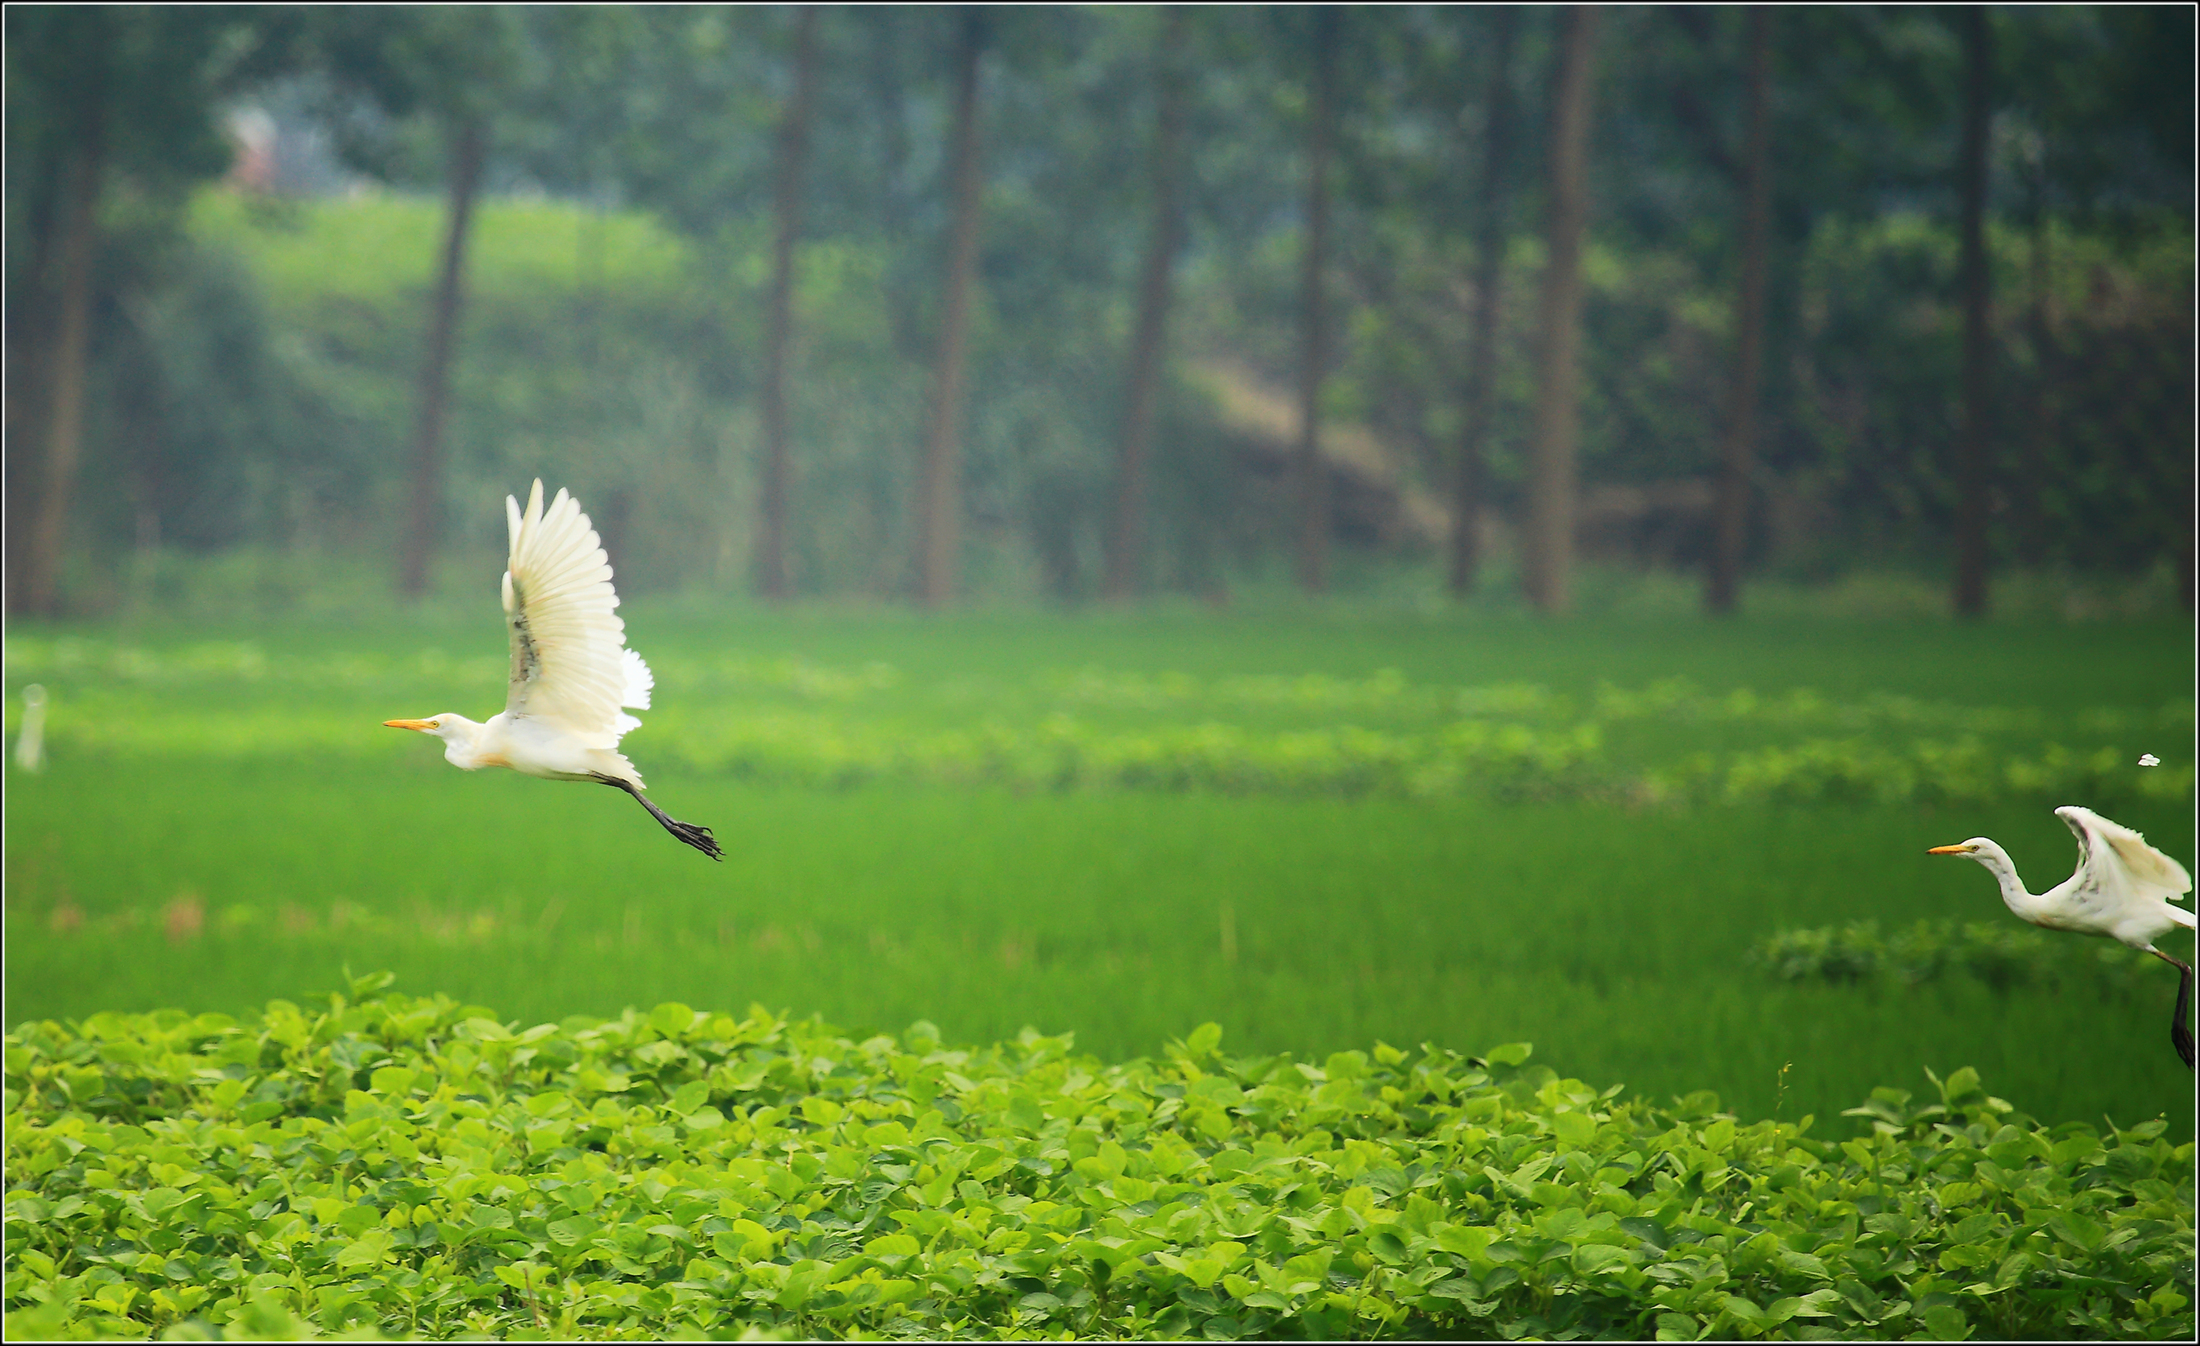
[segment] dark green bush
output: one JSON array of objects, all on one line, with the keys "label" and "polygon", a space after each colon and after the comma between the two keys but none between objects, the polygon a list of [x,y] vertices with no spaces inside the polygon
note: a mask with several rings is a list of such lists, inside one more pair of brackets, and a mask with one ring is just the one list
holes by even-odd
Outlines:
[{"label": "dark green bush", "polygon": [[2147,956],[2110,942],[2051,938],[2037,930],[2008,920],[1963,923],[1924,920],[1883,937],[1876,921],[1864,920],[1845,925],[1777,931],[1754,946],[1749,957],[1785,980],[1822,980],[1851,983],[1888,975],[1912,986],[1953,974],[1970,975],[2001,991],[2019,985],[2074,985],[2102,991],[2126,989],[2148,975]]}]

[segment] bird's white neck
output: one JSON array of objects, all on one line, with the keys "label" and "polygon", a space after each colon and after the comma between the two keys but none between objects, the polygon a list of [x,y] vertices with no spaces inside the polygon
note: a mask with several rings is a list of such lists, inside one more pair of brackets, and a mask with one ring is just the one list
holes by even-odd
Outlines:
[{"label": "bird's white neck", "polygon": [[487,764],[482,760],[483,752],[482,737],[487,726],[453,714],[448,714],[443,717],[443,724],[435,735],[446,743],[445,759],[452,765],[468,770],[473,770]]},{"label": "bird's white neck", "polygon": [[1991,872],[1996,879],[2006,906],[2014,913],[2029,920],[2029,914],[2037,905],[2038,899],[2029,893],[2016,871],[2012,860],[2004,850],[1992,842],[1982,842],[1971,857]]}]

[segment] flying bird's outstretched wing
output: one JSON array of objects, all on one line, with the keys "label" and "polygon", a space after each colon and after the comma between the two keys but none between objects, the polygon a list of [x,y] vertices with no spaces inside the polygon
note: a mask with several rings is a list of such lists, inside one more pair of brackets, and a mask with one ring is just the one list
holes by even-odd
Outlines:
[{"label": "flying bird's outstretched wing", "polygon": [[2065,806],[2055,811],[2080,839],[2087,863],[2119,862],[2139,891],[2177,902],[2193,887],[2190,877],[2180,864],[2146,842],[2142,834],[2079,806]]},{"label": "flying bird's outstretched wing", "polygon": [[512,653],[506,715],[555,721],[588,747],[610,749],[639,722],[620,707],[647,708],[653,677],[639,655],[624,646],[623,621],[614,613],[619,601],[611,583],[612,571],[597,533],[568,492],[561,489],[545,511],[541,481],[536,479],[523,513],[514,497],[506,497],[511,550],[501,589]]}]

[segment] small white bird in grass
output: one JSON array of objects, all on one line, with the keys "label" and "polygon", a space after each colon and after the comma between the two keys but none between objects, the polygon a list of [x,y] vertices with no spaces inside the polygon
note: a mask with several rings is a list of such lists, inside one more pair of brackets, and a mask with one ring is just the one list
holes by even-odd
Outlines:
[{"label": "small white bird in grass", "polygon": [[525,512],[508,495],[509,561],[501,586],[512,659],[506,709],[482,724],[453,713],[384,722],[386,726],[425,732],[446,742],[445,760],[465,770],[500,766],[545,779],[598,782],[630,793],[674,837],[716,860],[722,853],[709,828],[673,820],[645,795],[641,775],[617,749],[620,738],[641,723],[621,708],[648,709],[653,677],[640,655],[627,648],[606,554],[586,515],[562,488],[545,512],[542,482],[535,480]]},{"label": "small white bird in grass", "polygon": [[2174,905],[2193,885],[2183,866],[2145,842],[2143,835],[2078,806],[2066,806],[2054,810],[2078,838],[2082,856],[2072,878],[2038,896],[2027,892],[2006,852],[1989,838],[1975,837],[1957,844],[1930,848],[1928,854],[1966,856],[1984,865],[1997,879],[2005,905],[2019,918],[2046,929],[2107,936],[2157,957],[2179,969],[2180,978],[2171,1031],[2172,1045],[2188,1067],[2195,1065],[2195,1039],[2186,1022],[2194,978],[2194,967],[2155,947],[2152,940],[2174,927],[2196,928],[2195,914]]},{"label": "small white bird in grass", "polygon": [[42,770],[44,762],[43,741],[43,725],[48,699],[46,691],[41,684],[30,684],[23,688],[24,711],[20,726],[14,758],[19,769],[30,774],[36,774]]}]

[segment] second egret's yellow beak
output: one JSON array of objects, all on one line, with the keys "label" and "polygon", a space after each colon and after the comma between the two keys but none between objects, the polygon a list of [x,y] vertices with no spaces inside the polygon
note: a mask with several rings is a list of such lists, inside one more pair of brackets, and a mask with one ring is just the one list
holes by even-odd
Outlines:
[{"label": "second egret's yellow beak", "polygon": [[1930,848],[1927,854],[1938,855],[1968,855],[1974,853],[1977,848],[1969,844],[1955,844]]},{"label": "second egret's yellow beak", "polygon": [[432,721],[415,719],[397,719],[383,722],[385,727],[392,727],[417,731],[429,731],[436,728]]}]

